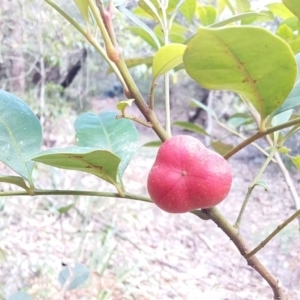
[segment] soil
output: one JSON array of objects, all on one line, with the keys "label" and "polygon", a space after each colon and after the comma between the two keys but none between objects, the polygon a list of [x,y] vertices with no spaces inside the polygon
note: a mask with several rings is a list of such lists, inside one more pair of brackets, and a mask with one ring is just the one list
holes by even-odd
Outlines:
[{"label": "soil", "polygon": [[[0,271],[0,298],[7,299],[13,292],[23,289],[35,299],[125,299],[240,300],[273,300],[271,289],[266,283],[244,260],[228,237],[211,221],[204,221],[189,213],[176,215],[165,213],[150,203],[110,198],[61,196],[42,196],[38,197],[8,197],[0,199],[1,208],[0,215],[1,252],[2,256]],[[268,186],[268,191],[259,186],[255,188],[241,224],[241,233],[251,249],[255,247],[281,223],[295,211],[293,202],[286,184],[276,164],[271,164],[262,179]],[[300,299],[300,246],[299,225],[297,221],[293,221],[264,247],[257,256],[265,266],[282,283],[287,299],[293,300]],[[230,195],[217,207],[230,222],[235,222],[249,185],[256,175],[264,160],[264,156],[249,148],[229,160],[232,167],[234,180]],[[35,174],[39,188],[75,189],[88,189],[102,191],[116,191],[111,187],[91,175],[55,169],[40,164]],[[145,186],[148,173],[154,161],[157,148],[141,147],[126,171],[124,177],[124,182],[128,192],[148,195]],[[63,264],[71,267],[76,263],[86,264],[92,274],[85,285],[70,291],[64,291],[58,279]],[[56,140],[55,147],[73,143],[73,135],[58,135],[56,131],[72,129],[70,124],[64,125],[64,119],[56,122],[56,129],[48,136]],[[300,176],[292,170],[292,177],[298,191],[300,193]],[[141,136],[141,145],[154,138],[143,132]],[[75,204],[67,213],[59,214],[58,208]]]}]

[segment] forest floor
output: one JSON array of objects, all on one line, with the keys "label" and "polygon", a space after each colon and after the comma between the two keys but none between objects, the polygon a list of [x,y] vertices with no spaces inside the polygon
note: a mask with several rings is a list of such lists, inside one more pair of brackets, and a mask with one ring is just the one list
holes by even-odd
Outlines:
[{"label": "forest floor", "polygon": [[[189,213],[176,215],[163,212],[152,204],[122,199],[107,199],[95,197],[45,196],[43,197],[13,197],[0,199],[0,299],[8,299],[9,295],[18,290],[24,290],[35,299],[110,299],[123,300],[127,299],[150,300],[158,299],[199,300],[273,300],[271,289],[254,270],[249,267],[226,235],[212,221],[204,221]],[[262,178],[268,186],[268,192],[259,186],[254,190],[241,226],[241,234],[252,249],[283,221],[294,212],[293,202],[281,173],[276,165],[271,164]],[[259,252],[258,257],[262,262],[282,283],[287,299],[292,300],[300,299],[300,239],[297,221],[294,221]],[[233,186],[227,199],[218,206],[223,215],[234,224],[249,185],[257,173],[265,157],[249,148],[229,160],[233,173]],[[40,188],[79,189],[104,191],[114,191],[114,189],[91,175],[55,169],[40,164],[34,174]],[[147,175],[154,161],[157,148],[141,147],[126,171],[124,177],[124,182],[128,192],[146,195],[146,183]],[[75,263],[83,263],[89,268],[91,275],[85,286],[65,292],[57,280],[63,264],[70,266]],[[73,138],[64,136],[61,141],[56,141],[56,147],[71,143]],[[293,171],[292,178],[300,194],[300,175]],[[66,214],[59,214],[58,209],[71,204],[75,204]],[[140,140],[141,145],[154,138],[143,133]],[[66,124],[63,129],[72,133],[72,124]],[[61,123],[56,126],[62,130]]]}]

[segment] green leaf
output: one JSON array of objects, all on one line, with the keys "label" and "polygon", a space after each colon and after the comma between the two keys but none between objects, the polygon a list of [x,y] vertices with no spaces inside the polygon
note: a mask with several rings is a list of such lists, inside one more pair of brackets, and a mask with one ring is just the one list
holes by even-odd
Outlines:
[{"label": "green leaf", "polygon": [[184,16],[188,23],[192,23],[191,22],[195,14],[197,1],[195,0],[187,0],[181,5],[180,10],[181,14]]},{"label": "green leaf", "polygon": [[179,43],[183,44],[184,43],[186,39],[185,35],[188,30],[187,28],[175,22],[173,22],[169,32],[169,38],[172,43]]},{"label": "green leaf", "polygon": [[274,15],[279,17],[284,20],[288,19],[289,18],[294,17],[294,14],[282,3],[273,3],[265,6],[274,14]]},{"label": "green leaf", "polygon": [[170,44],[160,48],[153,58],[152,74],[153,80],[154,80],[161,75],[169,71],[175,67],[182,63],[182,57],[184,52],[186,48],[186,46],[181,44]]},{"label": "green leaf", "polygon": [[69,210],[74,207],[74,203],[72,203],[72,204],[58,208],[57,210],[60,214],[64,214],[68,213]]},{"label": "green leaf", "polygon": [[217,119],[217,116],[214,110],[203,103],[197,100],[193,99],[192,99],[190,103],[190,107],[195,108],[195,107],[199,107],[206,111],[206,112],[214,118]]},{"label": "green leaf", "polygon": [[299,54],[300,52],[300,38],[298,38],[294,39],[295,40],[289,42],[289,44],[292,49],[294,53],[295,54]]},{"label": "green leaf", "polygon": [[244,113],[237,113],[230,116],[230,117],[227,122],[228,125],[234,128],[238,128],[243,125],[246,125],[254,123],[253,117],[248,114]]},{"label": "green leaf", "polygon": [[300,169],[300,156],[298,155],[296,156],[290,156],[291,161],[292,161],[299,171]]},{"label": "green leaf", "polygon": [[160,147],[162,145],[162,141],[152,141],[147,143],[146,143],[142,146],[145,147]]},{"label": "green leaf", "polygon": [[253,187],[258,186],[260,186],[264,188],[266,192],[267,190],[268,192],[268,186],[266,182],[262,181],[257,181],[254,185]]},{"label": "green leaf", "polygon": [[160,48],[160,44],[159,40],[157,40],[159,44],[153,40],[153,38],[148,32],[143,29],[139,27],[128,27],[131,33],[136,34],[138,36],[154,49],[157,50]]},{"label": "green leaf", "polygon": [[28,191],[29,189],[24,180],[24,178],[17,176],[0,176],[0,182],[8,183],[11,184],[16,185]]},{"label": "green leaf", "polygon": [[118,172],[121,178],[130,161],[136,152],[139,146],[138,141],[138,134],[135,126],[132,121],[122,118],[116,120],[117,113],[107,111],[97,115],[89,113],[85,113],[81,115],[76,119],[75,124],[76,138],[78,146],[83,147],[88,147],[107,150],[116,155],[121,159],[121,161]]},{"label": "green leaf", "polygon": [[200,20],[202,24],[202,25],[207,26],[213,24],[215,21],[217,16],[217,12],[215,8],[213,6],[205,5],[198,5],[196,12],[196,14]]},{"label": "green leaf", "polygon": [[160,20],[160,16],[158,12],[158,5],[157,1],[143,0],[139,0],[138,3],[139,6],[153,18],[153,20],[158,21]]},{"label": "green leaf", "polygon": [[242,13],[250,10],[251,8],[251,4],[249,0],[236,0],[236,4],[237,10],[238,13]]},{"label": "green leaf", "polygon": [[215,28],[222,27],[235,22],[242,21],[247,21],[249,18],[252,22],[254,18],[265,17],[269,17],[269,15],[264,13],[250,12],[245,12],[247,13],[243,13],[235,15],[227,19],[211,24],[209,27]]},{"label": "green leaf", "polygon": [[[74,267],[67,266],[65,267],[60,271],[58,279],[61,285],[67,290],[72,290],[83,284],[89,278],[90,272],[88,268],[84,265],[80,263],[76,263]],[[67,284],[66,288],[65,284]]]},{"label": "green leaf", "polygon": [[224,0],[224,2],[225,2],[227,7],[228,7],[232,14],[235,14],[235,11],[232,4],[231,4],[230,0]]},{"label": "green leaf", "polygon": [[84,18],[87,23],[89,23],[89,12],[88,8],[89,8],[87,0],[73,0],[75,3],[81,14]]},{"label": "green leaf", "polygon": [[275,111],[274,115],[276,115],[288,110],[295,108],[299,106],[300,106],[300,54],[297,54],[296,57],[298,68],[298,74],[294,87],[282,105]]},{"label": "green leaf", "polygon": [[114,154],[106,150],[96,150],[95,148],[81,147],[67,147],[69,148],[58,149],[54,149],[43,151],[37,154],[30,157],[31,160],[59,168],[71,170],[75,170],[88,173],[95,175],[112,184],[117,185],[117,173],[120,162],[120,158]]},{"label": "green leaf", "polygon": [[34,166],[34,162],[26,161],[25,157],[39,151],[42,141],[42,132],[39,120],[26,104],[21,100],[15,96],[0,89],[0,160],[12,169],[18,174],[32,183],[32,171]]},{"label": "green leaf", "polygon": [[281,24],[277,29],[276,34],[286,41],[288,42],[289,41],[294,39],[294,34],[292,29],[285,24]]},{"label": "green leaf", "polygon": [[235,145],[229,144],[224,143],[219,140],[212,140],[211,143],[212,148],[221,155],[223,156],[235,147],[233,146]]},{"label": "green leaf", "polygon": [[300,5],[299,0],[284,0],[282,1],[285,6],[300,20]]},{"label": "green leaf", "polygon": [[182,121],[177,121],[171,124],[173,125],[182,128],[182,129],[197,133],[207,136],[209,136],[209,135],[205,130],[205,129],[193,123]]},{"label": "green leaf", "polygon": [[292,149],[282,146],[284,147],[280,147],[278,150],[278,152],[280,152],[282,154],[287,154],[292,151],[290,150]]},{"label": "green leaf", "polygon": [[263,121],[282,104],[292,89],[294,84],[297,72],[296,63],[294,56],[289,46],[281,39],[264,29],[259,27],[243,26],[217,29],[205,28],[201,28],[196,36],[188,43],[183,58],[186,71],[192,78],[205,88],[215,90],[228,90],[233,91],[243,96],[251,102],[260,114]]},{"label": "green leaf", "polygon": [[160,43],[159,41],[150,27],[143,22],[138,18],[129,10],[126,7],[122,6],[118,6],[119,11],[123,13],[125,15],[132,21],[148,34],[152,39],[156,45],[158,49],[160,47]]},{"label": "green leaf", "polygon": [[122,114],[124,114],[127,107],[130,106],[131,106],[135,99],[129,99],[127,100],[119,101],[116,105],[117,109],[121,111]]}]

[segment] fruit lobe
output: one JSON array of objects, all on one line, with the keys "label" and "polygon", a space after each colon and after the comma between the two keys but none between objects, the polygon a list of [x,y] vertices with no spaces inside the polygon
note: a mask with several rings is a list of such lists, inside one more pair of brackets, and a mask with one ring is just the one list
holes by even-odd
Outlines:
[{"label": "fruit lobe", "polygon": [[218,154],[208,149],[198,140],[190,136],[184,135],[179,135],[171,138],[163,143],[158,152],[153,166],[149,172],[147,186],[149,194],[154,203],[163,210],[172,213],[182,213],[197,209],[208,208],[216,205],[222,201],[228,194],[230,190],[232,181],[232,175],[230,166],[226,160]]}]

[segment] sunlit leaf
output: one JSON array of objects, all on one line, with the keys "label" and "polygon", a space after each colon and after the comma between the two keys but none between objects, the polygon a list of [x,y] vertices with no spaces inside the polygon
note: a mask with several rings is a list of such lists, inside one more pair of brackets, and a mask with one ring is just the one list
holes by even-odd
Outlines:
[{"label": "sunlit leaf", "polygon": [[66,266],[60,271],[58,279],[60,283],[64,288],[66,290],[72,290],[83,284],[89,278],[90,272],[88,268],[85,265],[78,263],[73,267]]},{"label": "sunlit leaf", "polygon": [[287,41],[295,39],[294,38],[294,34],[291,28],[289,27],[285,24],[281,24],[277,29],[276,34],[282,38]]},{"label": "sunlit leaf", "polygon": [[269,18],[269,16],[268,14],[253,12],[248,12],[244,13],[238,14],[221,21],[216,22],[208,26],[213,28],[222,27],[235,22],[241,21],[245,21],[249,19],[253,20],[260,17],[264,17]]},{"label": "sunlit leaf", "polygon": [[300,5],[299,0],[283,0],[282,2],[299,20],[300,22]]},{"label": "sunlit leaf", "polygon": [[71,170],[75,170],[92,174],[97,176],[110,183],[116,185],[117,181],[117,175],[118,167],[120,163],[120,158],[114,154],[106,150],[95,150],[95,148],[81,147],[69,147],[67,148],[46,150],[39,153],[35,155],[30,157],[31,160],[59,168]]},{"label": "sunlit leaf", "polygon": [[279,152],[282,154],[287,154],[291,152],[291,149],[287,147],[283,147],[285,146],[281,147],[278,149],[278,153]]},{"label": "sunlit leaf", "polygon": [[117,103],[116,105],[117,109],[121,111],[123,115],[123,112],[124,114],[126,108],[129,106],[131,106],[135,99],[127,99],[129,100],[124,100]]},{"label": "sunlit leaf", "polygon": [[73,0],[78,8],[81,14],[84,18],[87,23],[89,23],[89,12],[88,10],[89,6],[88,5],[88,1],[86,0]]},{"label": "sunlit leaf", "polygon": [[121,177],[133,156],[136,152],[139,146],[138,141],[138,134],[135,126],[132,121],[123,118],[117,119],[115,118],[119,113],[106,111],[98,115],[96,115],[89,113],[85,113],[81,115],[76,119],[75,124],[76,137],[78,146],[83,147],[87,147],[107,150],[118,156],[121,160],[118,172]]},{"label": "sunlit leaf", "polygon": [[118,9],[132,21],[148,34],[151,37],[158,48],[160,47],[160,43],[154,33],[148,25],[147,25],[138,18],[129,10],[126,7],[122,6],[118,6]]},{"label": "sunlit leaf", "polygon": [[[126,66],[129,68],[133,68],[140,65],[145,65],[149,67],[151,67],[152,66],[153,58],[152,56],[148,57],[139,57],[135,58],[125,59]],[[110,66],[105,74],[109,74],[113,72],[113,70]]]},{"label": "sunlit leaf", "polygon": [[190,24],[195,14],[196,7],[197,1],[195,0],[187,0],[181,5],[180,10],[181,13]]},{"label": "sunlit leaf", "polygon": [[299,171],[300,169],[300,156],[298,155],[296,156],[290,156],[291,161],[292,161]]},{"label": "sunlit leaf", "polygon": [[182,129],[197,133],[202,135],[209,136],[209,135],[205,130],[205,129],[196,124],[188,122],[182,121],[177,121],[171,124],[173,125],[182,128]]},{"label": "sunlit leaf", "polygon": [[154,49],[156,50],[160,48],[160,43],[158,39],[159,45],[155,42],[149,33],[143,29],[139,27],[129,27],[127,28],[131,31],[130,32],[138,36],[149,45]]},{"label": "sunlit leaf", "polygon": [[236,2],[237,12],[240,13],[248,11],[251,9],[251,5],[250,0],[236,0]]},{"label": "sunlit leaf", "polygon": [[[250,101],[260,114],[263,121],[282,104],[292,89],[296,78],[297,71],[295,58],[290,48],[284,41],[263,28],[247,26],[216,29],[206,28],[200,28],[198,34],[187,44],[187,48],[184,54],[183,59],[186,71],[192,78],[205,88],[215,90],[228,90],[233,91],[241,95]],[[270,51],[275,48],[277,51]],[[213,49],[213,51],[208,51],[208,49]]]},{"label": "sunlit leaf", "polygon": [[284,20],[295,16],[294,15],[283,3],[272,3],[265,6],[274,14],[274,15],[279,17],[283,19]]},{"label": "sunlit leaf", "polygon": [[160,20],[160,16],[158,10],[158,5],[157,1],[143,0],[139,0],[138,3],[139,6],[151,16],[156,21]]},{"label": "sunlit leaf", "polygon": [[217,16],[217,12],[215,8],[213,6],[205,5],[198,5],[196,12],[196,13],[202,24],[202,25],[207,26],[213,24],[215,21]]},{"label": "sunlit leaf", "polygon": [[15,96],[0,89],[0,160],[21,176],[31,182],[31,178],[34,162],[26,161],[26,157],[29,155],[39,151],[42,141],[42,132],[40,122],[36,116],[24,102]]},{"label": "sunlit leaf", "polygon": [[181,44],[170,44],[165,46],[164,46],[158,50],[158,52],[154,55],[153,59],[152,74],[153,80],[177,66],[182,63],[182,57],[184,52],[186,48],[186,46]]}]

